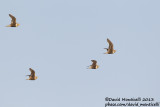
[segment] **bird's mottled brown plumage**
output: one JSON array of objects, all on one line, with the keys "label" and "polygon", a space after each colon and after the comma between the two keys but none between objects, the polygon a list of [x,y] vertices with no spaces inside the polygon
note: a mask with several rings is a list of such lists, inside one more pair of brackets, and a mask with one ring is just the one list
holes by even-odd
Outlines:
[{"label": "bird's mottled brown plumage", "polygon": [[89,69],[95,69],[99,68],[99,65],[97,65],[97,61],[95,60],[90,60],[92,61],[92,65],[90,65]]},{"label": "bird's mottled brown plumage", "polygon": [[16,23],[16,19],[13,15],[9,14],[9,16],[10,16],[12,20],[11,19],[11,24],[5,27],[18,27],[19,25],[20,24]]},{"label": "bird's mottled brown plumage", "polygon": [[29,77],[30,78],[26,80],[35,80],[39,77],[35,76],[35,71],[33,69],[29,68],[29,69],[31,73],[32,74],[28,75]]},{"label": "bird's mottled brown plumage", "polygon": [[109,43],[109,47],[107,48],[103,48],[108,50],[107,51],[105,54],[113,54],[117,51],[115,50],[114,49],[113,44],[107,37],[107,42]]}]

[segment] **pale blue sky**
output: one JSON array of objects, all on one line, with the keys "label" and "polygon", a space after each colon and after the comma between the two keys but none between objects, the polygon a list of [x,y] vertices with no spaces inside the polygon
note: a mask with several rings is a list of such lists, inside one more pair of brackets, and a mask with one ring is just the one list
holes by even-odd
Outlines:
[{"label": "pale blue sky", "polygon": [[[0,66],[1,64],[0,71],[1,75],[0,82],[0,107],[64,107],[104,107],[105,103],[105,97],[154,97],[158,102],[159,98],[160,65],[160,52],[159,48],[160,44],[160,16],[159,12],[160,8],[160,0],[55,0],[5,0],[1,2],[0,11],[1,15],[0,26]],[[106,39],[108,38],[113,42],[117,52],[112,55],[108,55],[102,54],[107,51],[104,48],[108,47]],[[15,16],[20,26],[16,28],[7,28],[6,25],[10,24],[10,18],[7,14],[11,14]],[[32,67],[36,72],[36,74],[39,78],[35,81],[27,81],[25,75],[30,74],[29,68]],[[100,68],[96,70],[86,69],[87,66],[91,65],[91,60],[93,59],[97,60]]]}]

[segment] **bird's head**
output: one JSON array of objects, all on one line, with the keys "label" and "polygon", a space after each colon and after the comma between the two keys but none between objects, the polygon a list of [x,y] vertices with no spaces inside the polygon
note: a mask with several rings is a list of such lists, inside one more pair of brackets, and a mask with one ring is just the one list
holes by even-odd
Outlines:
[{"label": "bird's head", "polygon": [[97,64],[96,69],[99,68],[99,64],[98,66]]},{"label": "bird's head", "polygon": [[16,26],[18,27],[20,24],[17,23]]},{"label": "bird's head", "polygon": [[37,77],[39,76],[35,76],[35,79],[39,78]]}]

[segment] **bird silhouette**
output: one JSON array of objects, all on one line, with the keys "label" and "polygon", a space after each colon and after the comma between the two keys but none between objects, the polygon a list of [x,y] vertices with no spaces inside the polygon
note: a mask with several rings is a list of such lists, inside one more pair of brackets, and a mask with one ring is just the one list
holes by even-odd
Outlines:
[{"label": "bird silhouette", "polygon": [[12,20],[11,19],[11,24],[5,27],[17,27],[21,24],[16,23],[16,19],[13,15],[9,14],[9,16],[10,16]]},{"label": "bird silhouette", "polygon": [[88,69],[95,69],[99,68],[99,65],[97,65],[97,61],[95,60],[90,60],[92,61],[92,65],[90,65]]},{"label": "bird silhouette", "polygon": [[117,51],[115,49],[114,51],[113,44],[107,37],[107,42],[109,43],[109,47],[107,48],[103,48],[107,50],[107,52],[103,54],[113,54]]},{"label": "bird silhouette", "polygon": [[39,77],[35,76],[35,71],[33,69],[29,68],[29,69],[31,73],[30,75],[25,75],[30,77],[29,78],[29,79],[26,80],[35,80]]}]

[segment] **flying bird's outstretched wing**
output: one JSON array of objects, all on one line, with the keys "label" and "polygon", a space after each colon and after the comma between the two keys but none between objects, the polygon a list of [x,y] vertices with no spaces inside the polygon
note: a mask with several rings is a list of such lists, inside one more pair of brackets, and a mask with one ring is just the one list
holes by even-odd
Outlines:
[{"label": "flying bird's outstretched wing", "polygon": [[35,71],[33,69],[29,68],[29,69],[31,73],[31,75],[30,76],[34,78],[35,76]]},{"label": "flying bird's outstretched wing", "polygon": [[109,44],[108,53],[112,53],[114,49],[113,48],[113,44],[107,37],[107,41]]},{"label": "flying bird's outstretched wing", "polygon": [[92,66],[96,66],[97,62],[96,60],[91,60],[92,62]]},{"label": "flying bird's outstretched wing", "polygon": [[11,24],[16,24],[16,19],[13,15],[9,14],[9,16],[10,16],[12,20],[11,19]]}]

